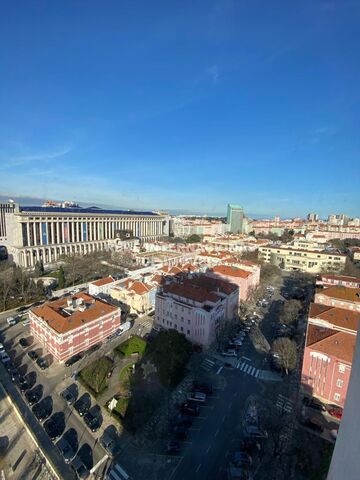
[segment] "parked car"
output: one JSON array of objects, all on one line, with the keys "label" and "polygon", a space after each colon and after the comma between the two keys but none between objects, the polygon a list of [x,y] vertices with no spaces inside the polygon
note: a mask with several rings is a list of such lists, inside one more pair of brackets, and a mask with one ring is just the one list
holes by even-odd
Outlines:
[{"label": "parked car", "polygon": [[182,404],[180,408],[183,413],[193,416],[195,416],[199,415],[199,407],[198,405],[193,403],[194,402],[186,402]]},{"label": "parked car", "polygon": [[68,388],[67,388],[60,393],[61,397],[65,400],[68,405],[72,405],[76,400],[75,396],[72,393]]},{"label": "parked car", "polygon": [[232,457],[231,462],[234,466],[248,465],[251,465],[252,463],[252,457],[247,452],[243,451],[237,451],[236,453],[235,451]]},{"label": "parked car", "polygon": [[84,413],[84,419],[85,423],[92,432],[96,432],[100,427],[100,419],[99,417],[94,415],[88,410],[88,411]]},{"label": "parked car", "polygon": [[17,322],[16,318],[12,317],[8,317],[7,320],[8,325],[11,326],[15,325]]},{"label": "parked car", "polygon": [[38,353],[36,351],[32,350],[28,352],[28,355],[31,360],[36,361],[39,357]]},{"label": "parked car", "polygon": [[28,348],[26,347],[30,346],[30,342],[25,338],[20,338],[19,343],[19,345],[23,348]]},{"label": "parked car", "polygon": [[308,397],[304,397],[303,400],[303,404],[309,408],[311,408],[320,411],[326,411],[326,407],[322,404],[320,402]]},{"label": "parked car", "polygon": [[16,379],[19,377],[19,373],[17,369],[13,366],[12,365],[9,369],[9,375],[12,381],[18,380]]},{"label": "parked car", "polygon": [[84,479],[88,478],[89,474],[89,472],[84,463],[78,456],[73,460],[72,465],[72,466],[76,474],[79,479]]},{"label": "parked car", "polygon": [[24,392],[30,388],[28,380],[25,377],[21,376],[20,376],[17,381],[19,388],[21,392]]},{"label": "parked car", "polygon": [[178,425],[173,428],[173,431],[177,439],[181,440],[185,440],[187,437],[187,430],[185,426]]},{"label": "parked car", "polygon": [[179,453],[180,449],[180,445],[178,441],[174,440],[172,440],[168,442],[166,449],[166,453],[169,454],[174,454]]},{"label": "parked car", "polygon": [[235,357],[237,356],[235,350],[230,350],[232,349],[225,351],[221,353],[222,356],[231,357]]},{"label": "parked car", "polygon": [[55,440],[61,436],[63,430],[60,424],[52,417],[45,421],[44,425],[44,429],[46,433],[47,433],[51,440]]},{"label": "parked car", "polygon": [[57,442],[56,446],[57,446],[65,461],[65,463],[70,463],[76,455],[76,452],[72,445],[70,444],[66,438],[63,438],[66,434]]},{"label": "parked car", "polygon": [[44,358],[41,357],[36,360],[37,365],[39,366],[41,370],[44,370],[48,368],[49,366],[47,362]]},{"label": "parked car", "polygon": [[29,390],[25,393],[25,396],[29,404],[30,405],[32,406],[33,405],[39,401],[41,397],[41,394],[40,389],[36,389],[36,386],[35,389]]},{"label": "parked car", "polygon": [[73,356],[66,361],[65,362],[65,366],[68,367],[72,366],[74,364],[82,358],[82,355],[78,354],[77,354]]},{"label": "parked car", "polygon": [[206,402],[206,394],[205,394],[201,392],[190,392],[192,393],[188,394],[187,399],[190,401],[204,403]]},{"label": "parked car", "polygon": [[105,433],[100,437],[100,443],[111,457],[116,455],[116,454],[119,450],[119,440],[115,438],[107,432],[103,432]]},{"label": "parked car", "polygon": [[340,407],[328,407],[327,410],[328,413],[332,416],[340,420],[342,419],[343,411]]},{"label": "parked car", "polygon": [[172,421],[172,424],[175,425],[183,425],[188,428],[192,425],[193,421],[190,415],[182,414],[181,413],[177,415],[176,416]]},{"label": "parked car", "polygon": [[41,422],[45,420],[49,417],[50,413],[49,409],[40,403],[42,402],[35,404],[32,408],[32,410],[37,420]]},{"label": "parked car", "polygon": [[207,383],[202,383],[195,380],[194,380],[192,384],[193,390],[201,392],[207,394],[207,395],[212,394],[213,390],[213,388],[211,384]]},{"label": "parked car", "polygon": [[79,414],[80,416],[84,416],[85,413],[89,410],[90,406],[88,401],[87,399],[84,395],[78,399],[74,404],[75,411],[76,410]]},{"label": "parked car", "polygon": [[319,433],[322,433],[324,429],[322,425],[319,423],[317,419],[313,418],[308,418],[304,420],[303,420],[302,424],[307,428],[308,428]]},{"label": "parked car", "polygon": [[262,439],[266,439],[268,436],[267,432],[255,426],[249,425],[247,425],[244,429],[244,436],[248,438],[261,440]]}]

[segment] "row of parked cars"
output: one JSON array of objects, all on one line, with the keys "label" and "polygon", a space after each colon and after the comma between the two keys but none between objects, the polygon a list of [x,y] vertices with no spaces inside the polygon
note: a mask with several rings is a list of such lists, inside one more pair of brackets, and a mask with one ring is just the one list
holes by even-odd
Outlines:
[{"label": "row of parked cars", "polygon": [[194,380],[187,396],[186,402],[182,403],[179,407],[179,411],[175,417],[171,421],[171,426],[170,430],[171,438],[167,444],[166,453],[169,454],[175,454],[179,453],[181,446],[180,442],[187,439],[188,434],[188,430],[192,425],[194,417],[198,416],[200,412],[200,406],[206,404],[207,396],[212,394],[213,390],[212,385],[208,383],[201,382]]},{"label": "row of parked cars", "polygon": [[250,402],[245,413],[243,425],[243,439],[239,443],[235,452],[233,452],[227,471],[227,476],[228,480],[253,480],[253,467],[263,448],[263,443],[268,439],[268,434],[265,430],[261,428],[257,404],[254,402]]},{"label": "row of parked cars", "polygon": [[221,351],[221,355],[225,357],[237,357],[242,346],[248,334],[254,326],[254,320],[245,320],[241,326],[236,334],[230,338],[228,344],[227,349],[222,352]]}]

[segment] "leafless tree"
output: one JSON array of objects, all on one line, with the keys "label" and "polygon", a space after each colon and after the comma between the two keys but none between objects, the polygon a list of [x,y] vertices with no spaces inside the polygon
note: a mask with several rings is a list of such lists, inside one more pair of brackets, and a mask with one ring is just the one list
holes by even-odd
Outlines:
[{"label": "leafless tree", "polygon": [[286,337],[280,337],[273,342],[272,347],[272,352],[278,356],[275,359],[277,364],[281,369],[285,370],[286,374],[295,369],[297,364],[297,349],[296,342]]},{"label": "leafless tree", "polygon": [[0,297],[2,305],[2,310],[6,310],[8,303],[9,298],[14,285],[13,269],[9,268],[0,272]]},{"label": "leafless tree", "polygon": [[292,300],[285,301],[285,302],[280,313],[280,315],[279,319],[281,323],[288,325],[295,323],[297,319],[302,306],[301,302],[299,300],[291,299]]}]

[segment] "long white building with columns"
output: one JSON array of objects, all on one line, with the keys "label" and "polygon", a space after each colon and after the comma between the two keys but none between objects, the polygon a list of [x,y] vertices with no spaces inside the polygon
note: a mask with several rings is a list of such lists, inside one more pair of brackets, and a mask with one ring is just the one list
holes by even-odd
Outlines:
[{"label": "long white building with columns", "polygon": [[5,244],[15,263],[26,268],[34,267],[37,261],[41,261],[45,265],[55,263],[60,256],[74,254],[85,254],[90,252],[109,249],[117,237],[129,234],[143,241],[152,241],[161,239],[169,234],[169,220],[167,216],[153,212],[142,212],[115,210],[106,210],[95,208],[66,208],[56,207],[22,206],[15,204],[14,210],[5,214],[7,236]]}]

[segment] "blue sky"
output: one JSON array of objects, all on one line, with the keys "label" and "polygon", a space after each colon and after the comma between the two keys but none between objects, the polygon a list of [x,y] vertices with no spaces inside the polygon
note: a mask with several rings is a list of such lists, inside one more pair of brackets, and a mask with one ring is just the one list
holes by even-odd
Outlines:
[{"label": "blue sky", "polygon": [[360,2],[355,0],[304,0],[300,2],[251,0],[165,1],[20,1],[3,2],[0,24],[0,194],[52,198],[136,208],[160,208],[225,214],[227,202],[242,204],[247,212],[295,217],[314,210],[322,215],[337,211],[360,217],[360,112]]}]

